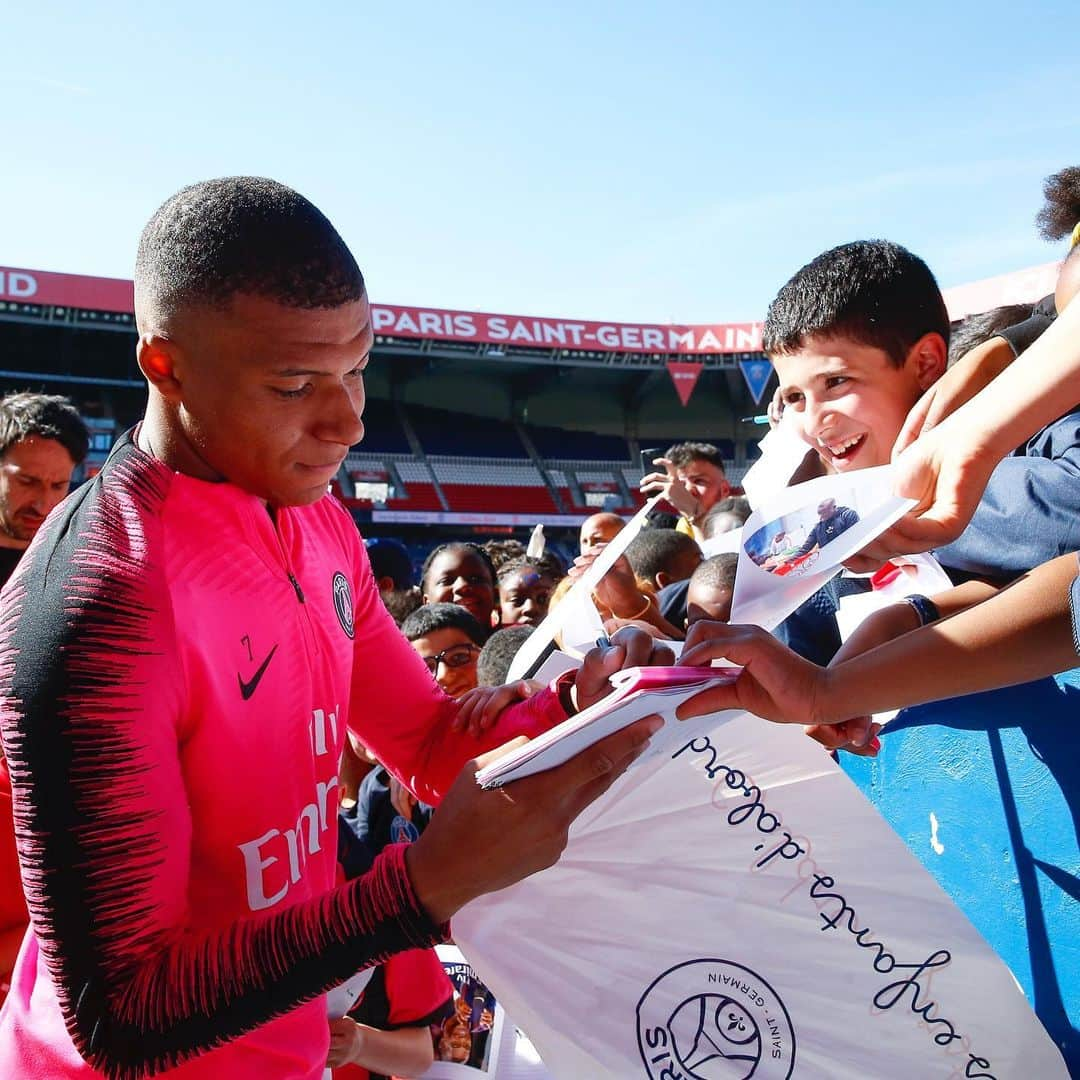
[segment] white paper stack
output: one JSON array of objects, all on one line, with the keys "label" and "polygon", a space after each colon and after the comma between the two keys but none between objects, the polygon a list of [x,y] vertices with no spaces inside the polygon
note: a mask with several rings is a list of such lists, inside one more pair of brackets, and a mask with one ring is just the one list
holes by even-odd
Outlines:
[{"label": "white paper stack", "polygon": [[589,746],[640,719],[655,714],[663,716],[666,722],[677,723],[674,712],[682,702],[705,689],[733,682],[741,669],[736,667],[627,668],[610,677],[615,690],[604,698],[477,772],[477,783],[486,788],[493,788],[561,765]]}]

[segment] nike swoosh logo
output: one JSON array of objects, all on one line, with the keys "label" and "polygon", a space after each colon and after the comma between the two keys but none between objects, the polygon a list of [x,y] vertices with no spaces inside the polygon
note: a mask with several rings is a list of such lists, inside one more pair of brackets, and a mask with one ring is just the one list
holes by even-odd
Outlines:
[{"label": "nike swoosh logo", "polygon": [[242,678],[238,672],[237,677],[242,700],[247,701],[252,696],[276,651],[278,646],[276,643],[250,680],[246,683]]}]

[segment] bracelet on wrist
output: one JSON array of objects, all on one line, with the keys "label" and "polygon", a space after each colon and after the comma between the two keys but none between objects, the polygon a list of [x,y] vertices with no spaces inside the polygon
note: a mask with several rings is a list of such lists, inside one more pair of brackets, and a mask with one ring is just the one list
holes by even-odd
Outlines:
[{"label": "bracelet on wrist", "polygon": [[637,619],[646,614],[649,610],[653,602],[651,594],[642,594],[645,599],[645,604],[641,609],[632,615],[621,616],[616,616],[617,618],[630,621]]},{"label": "bracelet on wrist", "polygon": [[911,594],[902,599],[914,609],[919,619],[920,626],[925,626],[940,619],[940,612],[935,603],[926,596],[918,594]]}]

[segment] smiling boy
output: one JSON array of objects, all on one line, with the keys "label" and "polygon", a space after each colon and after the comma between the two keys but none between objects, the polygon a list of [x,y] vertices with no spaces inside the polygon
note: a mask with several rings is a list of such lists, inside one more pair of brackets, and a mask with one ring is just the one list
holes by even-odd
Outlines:
[{"label": "smiling boy", "polygon": [[[763,330],[763,346],[777,369],[785,411],[792,412],[801,436],[816,450],[825,470],[840,473],[889,463],[895,441],[912,406],[945,372],[950,326],[944,301],[932,273],[922,260],[897,244],[877,240],[853,242],[827,251],[799,270],[781,289],[770,306]],[[1041,431],[995,469],[971,524],[959,540],[936,553],[941,564],[960,581],[975,574],[1003,582],[1080,545],[1080,518],[1073,509],[1080,504],[1080,412],[1071,412]]]},{"label": "smiling boy", "polygon": [[828,471],[843,472],[889,463],[896,436],[915,401],[945,372],[950,321],[936,280],[924,262],[900,246],[882,241],[850,243],[821,254],[787,282],[770,305],[763,333],[763,346],[777,370],[785,411],[795,414],[800,435],[814,448]]}]

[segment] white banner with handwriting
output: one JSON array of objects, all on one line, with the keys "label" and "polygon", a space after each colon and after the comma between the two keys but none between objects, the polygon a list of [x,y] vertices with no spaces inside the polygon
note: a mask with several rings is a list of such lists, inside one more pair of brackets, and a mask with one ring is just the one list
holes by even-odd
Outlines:
[{"label": "white banner with handwriting", "polygon": [[474,901],[454,918],[454,938],[509,1013],[527,1030],[553,1075],[571,1080],[770,1080],[784,1078],[1055,1078],[1067,1076],[1062,1060],[1005,965],[829,756],[797,727],[774,725],[744,713],[726,713],[666,727],[656,736],[661,752],[644,759],[578,820],[563,858],[555,867],[500,893]]}]

